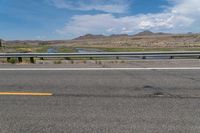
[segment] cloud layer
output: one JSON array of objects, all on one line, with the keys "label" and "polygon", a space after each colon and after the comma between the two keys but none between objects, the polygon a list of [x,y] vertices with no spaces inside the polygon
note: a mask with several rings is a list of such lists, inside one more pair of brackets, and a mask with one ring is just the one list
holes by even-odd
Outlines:
[{"label": "cloud layer", "polygon": [[128,0],[51,0],[52,4],[56,7],[59,8],[63,8],[72,10],[76,10],[87,11],[94,10],[101,11],[109,13],[122,13],[126,12],[129,6],[128,3],[129,3]]},{"label": "cloud layer", "polygon": [[85,34],[89,33],[96,34],[102,34],[106,35],[113,34],[131,34],[144,30],[150,30],[158,32],[171,32],[175,33],[192,32],[199,32],[200,28],[199,29],[200,25],[198,22],[200,22],[200,1],[198,0],[168,0],[175,6],[165,8],[164,12],[159,13],[149,14],[145,14],[135,15],[123,17],[117,17],[114,15],[110,13],[99,14],[93,15],[83,15],[75,16],[71,18],[70,22],[66,23],[64,27],[61,29],[57,29],[57,33],[64,35],[65,35],[70,38],[71,38]]}]

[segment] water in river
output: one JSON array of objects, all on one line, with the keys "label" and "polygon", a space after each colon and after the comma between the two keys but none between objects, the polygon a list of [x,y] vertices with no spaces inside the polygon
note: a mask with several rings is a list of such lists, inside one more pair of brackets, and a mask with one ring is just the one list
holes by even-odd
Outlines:
[{"label": "water in river", "polygon": [[56,48],[49,48],[48,50],[47,48],[47,53],[57,53],[58,52]]},{"label": "water in river", "polygon": [[97,49],[93,49],[81,48],[77,48],[75,49],[78,53],[82,53],[95,52],[103,52],[103,50]]}]

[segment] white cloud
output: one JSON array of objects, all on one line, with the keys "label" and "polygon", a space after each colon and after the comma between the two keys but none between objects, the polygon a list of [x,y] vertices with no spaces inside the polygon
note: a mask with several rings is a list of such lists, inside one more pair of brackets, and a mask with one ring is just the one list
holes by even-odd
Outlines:
[{"label": "white cloud", "polygon": [[200,9],[200,1],[198,0],[181,0],[183,1],[175,0],[170,0],[170,1],[175,3],[173,7],[169,7],[164,11],[160,13],[135,15],[123,17],[117,17],[109,13],[109,14],[86,15],[81,15],[72,17],[70,22],[66,23],[64,27],[61,29],[57,30],[57,33],[67,36],[71,38],[85,34],[89,33],[96,34],[103,34],[107,35],[112,34],[133,34],[140,31],[145,30],[151,30],[157,32],[172,32],[176,33],[187,32],[199,32],[200,30]]},{"label": "white cloud", "polygon": [[47,37],[43,35],[40,35],[36,36],[36,39],[41,40],[43,40],[47,38]]},{"label": "white cloud", "polygon": [[110,1],[104,0],[80,0],[76,1],[70,0],[51,0],[52,4],[58,8],[64,8],[72,10],[76,10],[87,11],[94,10],[103,11],[109,13],[122,13],[126,12],[129,6],[128,1],[126,0],[108,0]]},{"label": "white cloud", "polygon": [[196,15],[200,13],[200,1],[198,0],[170,0],[170,1],[175,3],[176,5],[173,7],[168,9],[171,9],[174,13],[188,15]]}]

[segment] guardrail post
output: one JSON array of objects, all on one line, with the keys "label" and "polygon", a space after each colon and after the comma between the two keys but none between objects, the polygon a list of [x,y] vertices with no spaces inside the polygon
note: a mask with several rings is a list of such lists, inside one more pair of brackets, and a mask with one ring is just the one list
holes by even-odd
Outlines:
[{"label": "guardrail post", "polygon": [[11,58],[9,57],[7,57],[7,62],[9,62]]},{"label": "guardrail post", "polygon": [[119,57],[117,55],[116,59],[119,60]]},{"label": "guardrail post", "polygon": [[146,56],[142,56],[142,59],[146,59]]},{"label": "guardrail post", "polygon": [[42,57],[40,57],[40,60],[44,60],[44,58]]},{"label": "guardrail post", "polygon": [[71,58],[70,57],[66,57],[63,59],[67,60],[71,60]]},{"label": "guardrail post", "polygon": [[34,64],[35,62],[34,57],[30,57],[30,62]]},{"label": "guardrail post", "polygon": [[170,59],[174,59],[174,56],[170,56]]},{"label": "guardrail post", "polygon": [[19,64],[20,63],[22,62],[22,57],[18,57]]}]

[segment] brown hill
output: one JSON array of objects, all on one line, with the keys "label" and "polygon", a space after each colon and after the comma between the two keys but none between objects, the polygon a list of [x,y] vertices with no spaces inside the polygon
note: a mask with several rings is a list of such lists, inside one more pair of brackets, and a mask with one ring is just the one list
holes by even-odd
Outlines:
[{"label": "brown hill", "polygon": [[108,37],[125,37],[130,35],[127,34],[113,34]]},{"label": "brown hill", "polygon": [[134,35],[137,36],[148,36],[156,34],[148,30],[146,30],[141,32],[140,32]]},{"label": "brown hill", "polygon": [[106,36],[102,35],[95,35],[91,34],[88,34],[84,35],[74,39],[72,40],[78,40],[91,39],[95,39],[104,38]]},{"label": "brown hill", "polygon": [[161,32],[155,33],[151,31],[147,30],[146,30],[144,31],[143,31],[134,35],[135,36],[147,36],[160,35],[173,35],[171,34]]}]

